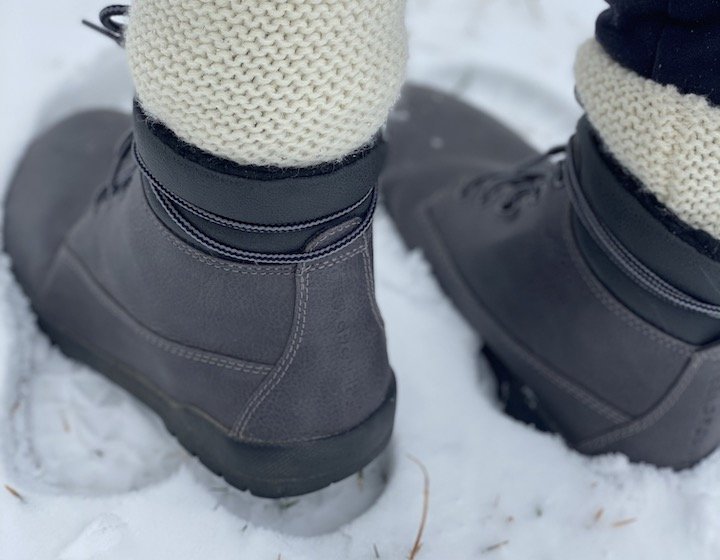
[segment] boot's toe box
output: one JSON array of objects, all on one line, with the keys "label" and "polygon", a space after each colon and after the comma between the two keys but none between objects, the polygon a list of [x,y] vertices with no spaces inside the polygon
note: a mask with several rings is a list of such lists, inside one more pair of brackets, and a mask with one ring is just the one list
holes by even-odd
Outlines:
[{"label": "boot's toe box", "polygon": [[131,123],[128,116],[118,112],[99,110],[77,114],[59,123],[35,139],[25,152],[10,183],[5,203],[4,247],[13,259],[13,266],[26,292],[35,293],[65,235],[88,207],[100,187],[107,183],[117,152],[118,145],[124,133],[128,131]]},{"label": "boot's toe box", "polygon": [[386,206],[399,227],[401,233],[410,247],[418,245],[417,222],[423,207],[440,193],[461,188],[465,184],[482,175],[503,169],[536,155],[536,151],[514,132],[489,115],[450,95],[420,86],[410,85],[404,88],[401,99],[389,120],[386,134],[389,145],[388,159],[381,181],[381,189]]},{"label": "boot's toe box", "polygon": [[408,85],[403,88],[401,98],[389,118],[385,135],[390,146],[386,169],[391,170],[404,166],[415,166],[442,161],[448,158],[461,160],[480,156],[490,163],[509,165],[533,156],[536,152],[521,137],[493,117],[451,95],[418,85]]}]

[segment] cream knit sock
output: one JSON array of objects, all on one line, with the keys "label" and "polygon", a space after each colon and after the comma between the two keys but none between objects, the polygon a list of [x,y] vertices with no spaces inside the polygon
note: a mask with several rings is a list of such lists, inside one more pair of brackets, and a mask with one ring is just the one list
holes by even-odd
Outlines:
[{"label": "cream knit sock", "polygon": [[609,57],[596,41],[591,40],[579,49],[575,70],[577,92],[591,122],[614,157],[667,207],[689,225],[706,231],[715,237],[720,238],[720,108],[711,106],[704,97],[691,94],[682,94],[673,86],[662,85],[626,69]]},{"label": "cream knit sock", "polygon": [[246,165],[306,166],[340,159],[366,145],[382,126],[399,93],[404,76],[406,53],[403,0],[136,0],[131,9],[126,42],[130,66],[141,106],[151,118],[160,120],[181,139],[215,155]]}]

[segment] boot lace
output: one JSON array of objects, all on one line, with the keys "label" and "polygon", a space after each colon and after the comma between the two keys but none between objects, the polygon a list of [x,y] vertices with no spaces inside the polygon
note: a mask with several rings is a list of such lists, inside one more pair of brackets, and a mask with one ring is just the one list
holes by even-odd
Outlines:
[{"label": "boot lace", "polygon": [[565,158],[566,146],[557,146],[540,155],[509,169],[480,175],[463,185],[461,189],[462,196],[479,200],[482,205],[495,204],[496,211],[501,214],[509,215],[517,213],[522,200],[537,201],[545,187],[559,188],[563,187],[563,162]]},{"label": "boot lace", "polygon": [[82,23],[92,29],[110,38],[123,48],[125,41],[125,32],[128,25],[123,21],[117,21],[117,18],[121,18],[126,19],[129,12],[129,5],[110,5],[100,11],[99,15],[100,25],[83,19]]}]

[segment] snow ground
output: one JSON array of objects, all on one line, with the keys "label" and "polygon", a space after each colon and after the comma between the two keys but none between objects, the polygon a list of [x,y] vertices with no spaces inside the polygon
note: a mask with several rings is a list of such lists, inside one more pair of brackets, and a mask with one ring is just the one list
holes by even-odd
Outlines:
[{"label": "snow ground", "polygon": [[[680,474],[629,464],[621,457],[588,459],[568,450],[558,438],[538,433],[502,416],[492,398],[492,382],[477,356],[478,340],[439,291],[420,255],[407,253],[382,211],[376,223],[378,298],[387,323],[391,357],[400,385],[397,427],[392,448],[362,475],[298,500],[265,501],[231,489],[188,457],[147,410],[93,372],[61,356],[38,331],[3,257],[0,261],[0,560],[181,559],[399,559],[408,557],[419,524],[423,502],[423,475],[411,456],[425,464],[430,479],[429,516],[418,559],[492,558],[525,560],[604,559],[716,559],[720,554],[720,457],[717,453],[694,470]],[[541,148],[564,140],[580,111],[573,101],[571,65],[576,46],[592,33],[593,20],[603,3],[591,0],[410,0],[411,77],[460,93],[502,115]],[[5,185],[26,141],[41,127],[78,108],[103,105],[128,109],[131,90],[121,51],[101,37],[80,28],[79,19],[94,16],[104,4],[98,0],[5,2],[0,20],[0,72],[7,78],[0,92],[0,184]]]}]

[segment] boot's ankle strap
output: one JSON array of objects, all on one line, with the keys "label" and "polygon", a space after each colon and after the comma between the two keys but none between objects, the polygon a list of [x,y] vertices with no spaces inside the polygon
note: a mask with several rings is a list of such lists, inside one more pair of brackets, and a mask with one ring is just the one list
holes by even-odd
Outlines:
[{"label": "boot's ankle strap", "polygon": [[341,160],[305,168],[290,168],[245,166],[211,155],[180,140],[166,127],[148,117],[136,103],[134,110],[134,135],[137,153],[141,155],[144,164],[158,183],[171,193],[195,207],[224,218],[250,224],[283,225],[308,222],[336,214],[361,200],[376,183],[385,160],[386,144],[378,137],[367,147]]},{"label": "boot's ankle strap", "polygon": [[[140,170],[149,201],[159,218],[178,234],[193,244],[225,258],[269,264],[285,264],[305,262],[325,257],[343,248],[365,233],[371,223],[377,200],[377,180],[385,157],[386,147],[379,138],[369,147],[341,161],[308,168],[278,168],[243,166],[211,155],[184,143],[162,124],[150,121],[136,103],[133,154]],[[307,242],[324,230],[351,220],[358,224],[342,238],[325,247],[306,251]],[[267,250],[267,243],[253,244],[266,234],[272,237],[272,251]]]},{"label": "boot's ankle strap", "polygon": [[[580,222],[604,254],[628,277],[637,285],[654,296],[676,307],[714,319],[720,319],[720,306],[700,300],[668,282],[638,259],[604,224],[593,208],[584,191],[577,173],[576,166],[579,156],[575,138],[570,141],[567,152],[568,156],[563,164],[573,208]],[[606,185],[606,188],[623,188],[618,185]],[[686,250],[691,251],[689,245]],[[657,239],[658,244],[662,241]]]},{"label": "boot's ankle strap", "polygon": [[[326,257],[346,247],[365,233],[371,224],[377,201],[377,190],[375,186],[360,200],[348,207],[326,217],[293,224],[277,225],[265,225],[245,223],[228,219],[197,207],[179,197],[166,188],[153,177],[135,147],[135,155],[140,169],[147,182],[150,191],[172,222],[188,237],[198,245],[226,258],[265,264],[290,264],[306,262]],[[271,253],[243,250],[215,240],[196,227],[179,212],[177,207],[182,208],[208,221],[236,230],[257,233],[281,233],[314,230],[323,225],[335,222],[352,213],[369,200],[370,204],[361,221],[345,236],[325,247],[310,251],[291,253]]]}]

